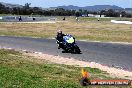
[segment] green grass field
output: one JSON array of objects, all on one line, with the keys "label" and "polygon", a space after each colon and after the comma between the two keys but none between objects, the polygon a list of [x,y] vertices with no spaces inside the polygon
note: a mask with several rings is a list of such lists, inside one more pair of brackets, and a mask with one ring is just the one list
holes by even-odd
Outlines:
[{"label": "green grass field", "polygon": [[4,22],[4,20],[0,19],[0,22]]},{"label": "green grass field", "polygon": [[[43,60],[40,64],[39,61],[35,60],[38,58],[34,58],[29,56],[24,55],[21,53],[17,51],[11,50],[7,50],[4,49],[0,50],[0,88],[85,88],[81,86],[80,85],[79,81],[81,77],[81,68],[79,67],[70,66],[64,65],[60,65],[52,63]],[[110,79],[109,74],[100,70],[95,68],[90,68],[88,67],[83,69],[87,70],[90,74],[91,74],[90,79]],[[113,86],[106,86],[92,87],[92,86],[89,88],[113,88]],[[130,88],[129,86],[123,87],[120,86],[119,88]],[[117,88],[119,87],[114,87]]]},{"label": "green grass field", "polygon": [[[12,50],[0,50],[0,88],[63,88],[74,88],[81,87],[79,84],[79,78],[81,77],[81,73],[80,68],[79,68],[72,66],[59,65],[55,64],[48,63],[45,61],[42,63],[41,64],[30,60],[35,58],[27,57],[29,56],[24,56],[20,53]],[[100,70],[96,69],[86,68],[88,70],[96,76],[103,73]]]},{"label": "green grass field", "polygon": [[[78,22],[72,21],[64,22],[59,22],[52,24],[48,23],[50,24],[25,24],[27,23],[23,24],[13,23],[12,24],[8,23],[6,24],[0,23],[0,35],[15,36],[20,36],[33,37],[50,38],[54,38],[56,34],[56,32],[58,28],[62,29],[65,34],[70,34],[74,36],[75,36],[76,39],[83,40],[100,41],[104,41],[121,42],[132,42],[132,25],[121,24],[117,24],[111,23],[108,21],[82,21]],[[70,18],[71,17],[67,18],[70,19]],[[73,18],[72,16],[71,19]]]}]

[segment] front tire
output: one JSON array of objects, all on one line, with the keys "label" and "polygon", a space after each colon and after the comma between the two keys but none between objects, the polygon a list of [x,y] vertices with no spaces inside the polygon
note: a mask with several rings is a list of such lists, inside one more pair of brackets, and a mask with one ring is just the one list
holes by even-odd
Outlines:
[{"label": "front tire", "polygon": [[81,52],[81,51],[77,45],[75,45],[74,52],[78,54],[82,53]]}]

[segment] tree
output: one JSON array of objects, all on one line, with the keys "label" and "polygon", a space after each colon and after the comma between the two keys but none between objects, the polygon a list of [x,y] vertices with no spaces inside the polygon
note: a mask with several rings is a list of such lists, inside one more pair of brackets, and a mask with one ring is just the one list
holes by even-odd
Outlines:
[{"label": "tree", "polygon": [[0,14],[3,14],[5,10],[5,6],[4,5],[0,3]]},{"label": "tree", "polygon": [[76,12],[76,17],[79,17],[81,15],[80,12]]},{"label": "tree", "polygon": [[30,7],[31,3],[26,3],[24,7],[23,5],[22,12],[22,14],[25,15],[30,15],[32,12]]},{"label": "tree", "polygon": [[72,17],[73,16],[74,16],[76,12],[76,10],[71,10]]},{"label": "tree", "polygon": [[106,12],[106,16],[110,17],[114,17],[114,12],[115,14],[114,10],[110,9]]},{"label": "tree", "polygon": [[122,17],[125,17],[126,16],[126,12],[124,11],[121,12]]},{"label": "tree", "polygon": [[31,3],[26,3],[24,7],[26,9],[30,9],[30,7]]}]

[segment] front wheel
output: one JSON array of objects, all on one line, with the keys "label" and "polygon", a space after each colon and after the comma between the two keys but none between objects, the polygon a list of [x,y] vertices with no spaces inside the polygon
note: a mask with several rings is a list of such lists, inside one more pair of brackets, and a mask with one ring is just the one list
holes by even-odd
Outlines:
[{"label": "front wheel", "polygon": [[74,52],[78,54],[82,53],[81,52],[81,51],[77,45],[75,45]]}]

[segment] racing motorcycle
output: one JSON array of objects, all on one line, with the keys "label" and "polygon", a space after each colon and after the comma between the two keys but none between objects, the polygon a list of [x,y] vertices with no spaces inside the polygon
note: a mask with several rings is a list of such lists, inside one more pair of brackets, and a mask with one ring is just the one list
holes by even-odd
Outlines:
[{"label": "racing motorcycle", "polygon": [[[81,51],[77,44],[75,42],[75,38],[71,35],[68,34],[64,36],[63,37],[62,47],[61,47],[64,51],[61,52],[66,53],[64,52],[69,53],[81,54]],[[57,41],[59,40],[55,40]],[[56,43],[57,43],[58,42],[56,42]],[[58,45],[59,47],[59,44]]]}]

